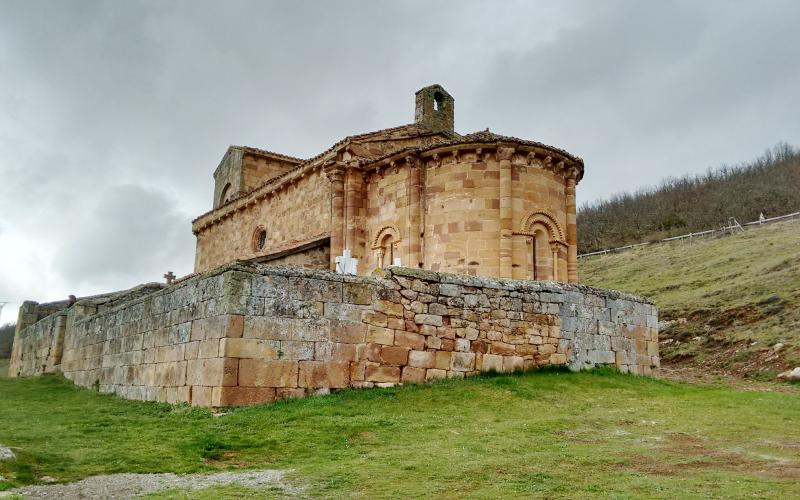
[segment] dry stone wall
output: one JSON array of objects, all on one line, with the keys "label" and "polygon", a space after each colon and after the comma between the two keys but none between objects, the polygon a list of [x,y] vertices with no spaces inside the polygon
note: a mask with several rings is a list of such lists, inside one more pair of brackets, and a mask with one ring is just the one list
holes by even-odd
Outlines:
[{"label": "dry stone wall", "polygon": [[606,363],[632,373],[647,374],[658,365],[656,308],[645,299],[610,291],[557,283],[492,279],[392,267],[365,278],[294,267],[232,264],[145,296],[139,296],[101,312],[89,301],[82,301],[17,331],[10,374],[17,377],[58,370],[77,384],[129,398],[217,406],[242,405],[321,393],[348,387],[369,387],[421,382],[444,377],[459,378],[487,371],[509,372],[549,365],[564,365],[578,370]]}]

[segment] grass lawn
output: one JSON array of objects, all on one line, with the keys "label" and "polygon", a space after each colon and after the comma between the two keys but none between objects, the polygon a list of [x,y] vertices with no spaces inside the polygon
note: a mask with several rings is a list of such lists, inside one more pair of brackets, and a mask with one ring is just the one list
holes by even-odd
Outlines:
[{"label": "grass lawn", "polygon": [[[581,259],[579,265],[581,282],[594,286],[620,290],[648,296],[658,304],[660,319],[681,319],[681,323],[660,332],[661,339],[672,339],[661,345],[662,360],[691,360],[707,368],[719,368],[758,378],[773,379],[776,373],[800,365],[800,221],[795,220],[771,225],[722,238],[652,245],[621,253]],[[777,343],[784,344],[780,352],[769,351]]]},{"label": "grass lawn", "polygon": [[[444,381],[432,385],[374,390],[349,390],[327,396],[234,410],[220,418],[203,409],[128,401],[78,388],[57,376],[23,379],[0,378],[0,443],[14,447],[19,460],[0,462],[1,489],[34,482],[46,475],[67,482],[91,475],[122,472],[190,472],[245,468],[293,469],[292,480],[307,485],[306,493],[315,496],[396,496],[485,497],[489,496],[626,497],[764,497],[785,498],[800,497],[800,397],[790,394],[692,386],[600,370],[582,373],[548,372],[472,378],[466,381]],[[192,498],[240,498],[254,492],[231,485],[190,494]]]}]

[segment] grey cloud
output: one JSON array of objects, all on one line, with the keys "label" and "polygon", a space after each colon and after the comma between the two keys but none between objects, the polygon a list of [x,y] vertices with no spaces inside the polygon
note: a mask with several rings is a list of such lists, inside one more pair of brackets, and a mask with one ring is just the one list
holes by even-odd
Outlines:
[{"label": "grey cloud", "polygon": [[174,201],[161,192],[128,185],[110,187],[104,190],[91,210],[80,214],[71,214],[69,237],[57,251],[53,262],[56,272],[63,275],[66,282],[79,286],[91,283],[114,287],[127,282],[132,285],[142,281],[160,281],[161,274],[169,269],[183,273],[191,272],[186,267],[186,257],[193,250],[193,238],[189,229],[190,225],[189,216],[177,210]]},{"label": "grey cloud", "polygon": [[492,121],[524,135],[537,137],[565,147],[587,158],[587,175],[579,194],[585,200],[651,183],[669,175],[702,170],[709,166],[746,160],[780,140],[797,143],[800,127],[789,111],[800,106],[800,97],[789,89],[800,86],[800,66],[791,62],[800,60],[800,32],[794,27],[800,15],[800,3],[787,1],[765,4],[752,2],[629,2],[583,2],[575,26],[559,31],[551,42],[498,53],[489,67],[480,95],[498,97],[488,112]]},{"label": "grey cloud", "polygon": [[[299,156],[311,156],[345,135],[407,123],[413,120],[413,91],[432,83],[442,83],[456,98],[456,128],[463,133],[483,129],[543,140],[585,157],[588,172],[577,193],[583,201],[715,164],[750,158],[781,139],[797,145],[800,127],[795,111],[800,105],[800,31],[794,28],[800,13],[798,2],[686,1],[643,2],[636,0],[550,2],[416,1],[399,2],[133,1],[128,2],[9,0],[0,3],[0,218],[7,234],[26,239],[36,248],[53,241],[53,275],[88,288],[117,287],[158,277],[166,270],[192,269],[193,251],[188,220],[210,208],[213,169],[229,144],[251,145]],[[0,275],[16,275],[10,264],[0,261]],[[31,277],[29,290],[46,290]]]}]

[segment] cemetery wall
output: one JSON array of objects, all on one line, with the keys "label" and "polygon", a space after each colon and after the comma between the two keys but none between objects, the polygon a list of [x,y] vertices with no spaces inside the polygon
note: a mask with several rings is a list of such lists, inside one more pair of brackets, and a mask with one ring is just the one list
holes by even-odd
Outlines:
[{"label": "cemetery wall", "polygon": [[[422,382],[444,377],[459,378],[487,371],[510,372],[551,365],[582,369],[609,364],[623,371],[645,375],[659,365],[656,306],[644,298],[577,285],[474,277],[391,267],[365,278],[295,267],[235,263],[160,289],[136,293],[105,307],[88,299],[63,307],[16,332],[10,376],[28,376],[57,371],[79,385],[130,398],[217,407],[257,403],[323,393],[348,387],[369,387]],[[38,308],[51,311],[50,305],[27,302],[20,314],[32,318]]]}]

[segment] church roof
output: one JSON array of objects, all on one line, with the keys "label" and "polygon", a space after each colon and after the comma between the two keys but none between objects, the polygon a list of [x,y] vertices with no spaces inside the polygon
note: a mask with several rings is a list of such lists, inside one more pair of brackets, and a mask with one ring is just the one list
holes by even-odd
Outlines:
[{"label": "church roof", "polygon": [[302,163],[307,160],[300,158],[284,154],[262,149],[248,146],[231,145],[229,149],[237,149],[247,153],[255,154],[255,155],[272,157],[278,159],[295,163]]},{"label": "church roof", "polygon": [[[242,195],[200,215],[193,220],[193,223],[212,213],[217,211],[238,200],[269,185],[273,185],[294,174],[299,170],[316,163],[349,143],[366,143],[374,141],[441,135],[451,139],[462,137],[455,132],[445,131],[435,131],[420,123],[412,123],[375,131],[351,135],[345,137],[317,155],[305,160],[262,149],[244,146],[230,146],[229,150],[236,149],[264,156],[272,156],[297,163],[291,169],[284,173],[268,179],[248,193],[242,193]],[[366,159],[376,159],[382,155],[370,154],[368,150],[359,151],[359,156]]]},{"label": "church roof", "polygon": [[462,144],[509,142],[541,148],[556,152],[583,167],[584,163],[583,159],[570,153],[565,150],[536,141],[527,140],[511,136],[507,136],[493,133],[487,130],[472,133],[464,135],[459,135],[451,140],[424,146],[415,146],[396,151],[374,158],[370,158],[362,162],[362,164],[368,164],[383,160],[400,154],[417,153],[421,153],[443,147],[454,146]]}]

